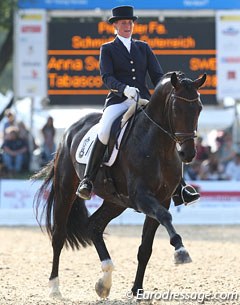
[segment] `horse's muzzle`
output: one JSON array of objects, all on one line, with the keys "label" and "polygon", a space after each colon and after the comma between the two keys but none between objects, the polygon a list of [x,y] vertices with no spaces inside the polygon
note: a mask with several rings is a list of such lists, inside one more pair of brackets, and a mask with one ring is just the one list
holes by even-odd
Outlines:
[{"label": "horse's muzzle", "polygon": [[[178,151],[180,158],[183,163],[190,163],[192,161],[196,154],[196,149],[193,141],[188,141],[184,143],[181,146],[180,150]],[[192,144],[189,143],[192,142]]]}]

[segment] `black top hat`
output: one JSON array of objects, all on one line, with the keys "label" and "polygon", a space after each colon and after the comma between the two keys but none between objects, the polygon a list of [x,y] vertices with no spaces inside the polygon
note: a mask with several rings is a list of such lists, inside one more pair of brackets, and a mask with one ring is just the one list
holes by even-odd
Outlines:
[{"label": "black top hat", "polygon": [[111,24],[118,20],[129,19],[135,21],[138,17],[133,15],[133,7],[131,6],[119,6],[112,9],[112,18],[111,16],[108,20]]}]

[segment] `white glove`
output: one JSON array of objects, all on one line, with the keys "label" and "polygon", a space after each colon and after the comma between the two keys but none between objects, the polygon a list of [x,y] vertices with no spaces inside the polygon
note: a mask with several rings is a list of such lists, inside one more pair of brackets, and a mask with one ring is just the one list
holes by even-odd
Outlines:
[{"label": "white glove", "polygon": [[134,99],[138,91],[139,93],[139,90],[138,89],[134,87],[130,87],[127,85],[124,90],[124,92],[123,92],[126,97],[130,99]]}]

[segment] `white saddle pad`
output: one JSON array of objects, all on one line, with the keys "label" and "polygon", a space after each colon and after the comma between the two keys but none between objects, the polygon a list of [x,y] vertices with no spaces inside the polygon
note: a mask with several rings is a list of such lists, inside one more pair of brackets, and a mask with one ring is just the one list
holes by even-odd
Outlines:
[{"label": "white saddle pad", "polygon": [[[83,138],[80,143],[76,152],[76,161],[82,164],[87,164],[89,159],[93,144],[96,138],[98,129],[99,127],[99,123],[90,128],[90,129]],[[116,159],[118,153],[118,149],[116,148],[115,144],[111,155],[108,161],[104,163],[104,165],[111,166],[113,165]],[[118,145],[117,146],[118,147],[120,147],[120,144],[122,140],[124,133],[128,123],[126,123],[122,129],[117,140]]]}]

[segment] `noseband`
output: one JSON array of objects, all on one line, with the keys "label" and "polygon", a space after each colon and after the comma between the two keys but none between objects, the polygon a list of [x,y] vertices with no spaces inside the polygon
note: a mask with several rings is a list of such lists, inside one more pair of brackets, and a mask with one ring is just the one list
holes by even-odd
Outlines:
[{"label": "noseband", "polygon": [[[162,127],[162,126],[157,123],[147,114],[143,108],[141,108],[141,109],[147,118],[156,126],[165,133],[173,140],[181,146],[184,142],[191,140],[197,137],[196,133],[196,129],[194,132],[188,133],[174,132],[172,126],[171,115],[172,107],[169,107],[168,115],[168,119],[170,130],[171,131],[168,131]],[[173,100],[174,98],[177,99],[183,100],[183,101],[191,103],[193,102],[197,102],[201,103],[200,100],[200,95],[198,92],[198,97],[197,97],[193,99],[188,99],[171,93],[169,95],[169,100],[168,98],[167,104],[170,103],[171,99]],[[174,102],[171,102],[171,106],[172,104]]]}]

